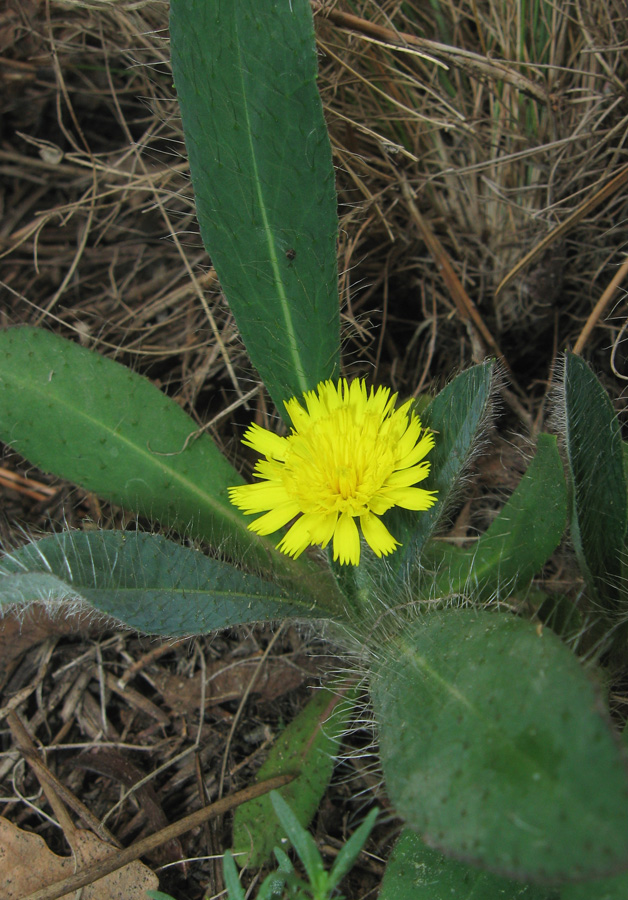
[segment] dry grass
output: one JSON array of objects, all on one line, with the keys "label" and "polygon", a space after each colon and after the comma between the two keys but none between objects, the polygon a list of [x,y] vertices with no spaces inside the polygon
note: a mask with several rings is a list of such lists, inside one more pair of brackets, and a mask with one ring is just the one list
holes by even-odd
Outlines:
[{"label": "dry grass", "polygon": [[[535,431],[545,422],[547,388],[559,350],[580,340],[620,407],[627,366],[623,342],[627,150],[628,27],[621,1],[507,0],[341,0],[314,4],[320,52],[321,86],[338,172],[341,224],[339,249],[346,368],[418,395],[489,352],[500,354],[514,385],[504,426]],[[166,3],[125,0],[8,0],[0,17],[0,75],[2,81],[0,326],[26,322],[48,326],[143,372],[163,386],[235,459],[242,421],[268,413],[198,234],[168,60]],[[303,656],[302,637],[288,629],[270,653],[300,672],[291,695],[250,701],[229,753],[230,723],[247,696],[248,674],[236,682],[233,697],[208,705],[200,693],[190,708],[177,709],[163,684],[175,676],[203,685],[214,659],[225,667],[263,656],[272,636],[257,631],[176,645],[153,645],[127,634],[62,637],[62,627],[43,624],[24,643],[4,658],[2,705],[12,701],[61,782],[99,817],[116,804],[108,825],[123,841],[156,824],[150,803],[128,787],[152,772],[162,813],[172,820],[215,795],[221,769],[228,790],[249,781],[281,716],[288,719],[303,701],[311,675]],[[0,474],[4,500],[3,538],[15,543],[18,523],[32,531],[94,519],[123,526],[125,513],[99,505],[97,499],[37,473],[20,482],[27,465],[7,451]],[[54,829],[35,808],[47,809],[5,728],[0,763],[4,813],[61,846]],[[367,775],[355,786],[341,785],[323,806],[318,827],[330,853],[349,827],[338,808],[361,788],[378,789]],[[208,861],[191,863],[184,892],[180,866],[168,882],[176,896],[195,898],[219,888],[219,875]],[[478,476],[478,485],[510,484],[516,475],[505,439],[498,437]],[[227,831],[194,833],[174,854],[210,856],[228,843]],[[365,862],[351,886],[351,898],[371,896],[382,868]],[[76,764],[78,753],[95,746],[101,769]],[[533,258],[498,292],[499,285],[530,253]],[[115,686],[121,677],[138,690],[122,696]],[[615,275],[616,284],[596,309],[596,304]]]}]

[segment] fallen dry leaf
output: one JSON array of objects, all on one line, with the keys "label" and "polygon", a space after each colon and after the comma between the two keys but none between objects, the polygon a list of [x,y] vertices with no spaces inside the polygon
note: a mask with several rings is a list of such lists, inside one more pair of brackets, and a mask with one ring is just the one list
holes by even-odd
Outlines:
[{"label": "fallen dry leaf", "polygon": [[[0,818],[0,884],[4,885],[2,900],[19,900],[39,889],[54,883],[97,861],[105,858],[116,852],[115,848],[105,843],[88,831],[77,831],[74,838],[76,858],[59,856],[52,852],[40,836],[22,830],[5,818]],[[146,891],[158,889],[158,878],[149,868],[139,861],[135,861],[83,888],[81,895],[82,900],[146,900]],[[61,900],[74,900],[76,892],[62,896]]]},{"label": "fallen dry leaf", "polygon": [[[206,676],[205,705],[209,707],[243,697],[254,675],[255,679],[252,693],[264,701],[273,701],[284,694],[301,686],[308,678],[319,675],[330,658],[321,656],[315,657],[302,654],[286,658],[280,657],[267,659],[260,671],[260,659],[259,655],[227,665],[221,659],[207,664]],[[184,714],[196,711],[201,701],[203,673],[197,672],[190,678],[161,669],[151,674],[152,682],[170,708],[177,713]]]}]

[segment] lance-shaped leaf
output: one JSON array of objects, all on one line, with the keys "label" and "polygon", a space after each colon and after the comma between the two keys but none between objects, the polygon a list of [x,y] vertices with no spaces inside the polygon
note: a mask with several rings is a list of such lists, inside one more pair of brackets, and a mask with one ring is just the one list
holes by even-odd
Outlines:
[{"label": "lance-shaped leaf", "polygon": [[564,376],[564,407],[565,439],[569,470],[573,487],[573,502],[571,533],[578,560],[589,589],[602,608],[610,612],[617,612],[622,553],[627,521],[627,494],[623,460],[623,450],[618,421],[607,393],[591,370],[579,356],[567,353]]},{"label": "lance-shaped leaf", "polygon": [[322,613],[309,602],[287,594],[276,585],[240,571],[232,566],[170,541],[160,535],[136,532],[95,531],[91,532],[62,532],[28,544],[0,560],[0,605],[40,602],[48,607],[77,599],[135,629],[148,633],[176,636],[203,633],[232,625],[291,617],[320,617]]},{"label": "lance-shaped leaf", "polygon": [[550,631],[509,615],[472,609],[451,609],[427,614],[376,650],[379,663],[374,675],[372,693],[387,791],[397,810],[427,843],[448,855],[486,868],[506,877],[548,884],[569,880],[595,878],[628,869],[628,777],[625,754],[603,710],[598,690],[568,648]]},{"label": "lance-shaped leaf", "polygon": [[567,509],[567,492],[563,469],[555,436],[541,433],[538,439],[536,454],[516,489],[494,521],[471,549],[462,550],[443,543],[432,544],[428,555],[431,563],[439,569],[433,585],[428,592],[433,596],[471,592],[474,597],[480,598],[505,589],[511,591],[528,584],[558,546],[566,525]]},{"label": "lance-shaped leaf", "polygon": [[0,332],[0,438],[37,466],[76,483],[102,497],[171,525],[179,525],[206,539],[234,542],[242,552],[252,552],[254,537],[247,533],[243,516],[228,501],[227,488],[243,481],[206,433],[198,435],[198,426],[181,408],[144,377],[115,362],[48,331],[29,327],[17,327]]},{"label": "lance-shaped leaf", "polygon": [[313,593],[324,598],[333,595],[332,582],[306,561],[296,563],[275,550],[270,539],[261,539],[246,528],[247,520],[228,500],[227,488],[244,481],[205,433],[200,435],[197,424],[175,403],[144,377],[107,358],[42,329],[19,327],[0,332],[0,438],[38,467],[72,481],[110,501],[209,542],[238,557],[242,564],[271,571],[290,582],[307,580]]},{"label": "lance-shaped leaf", "polygon": [[[331,779],[341,736],[345,733],[355,699],[355,690],[346,686],[338,692],[322,688],[278,737],[266,761],[256,777],[261,781],[274,775],[298,773],[297,777],[279,791],[303,827],[307,827],[316,813],[323,795]],[[235,812],[233,828],[233,852],[247,854],[241,858],[249,867],[257,867],[264,864],[276,846],[280,846],[284,833],[281,824],[274,814],[270,794],[242,804]]]},{"label": "lance-shaped leaf", "polygon": [[456,377],[435,397],[421,416],[421,422],[435,432],[435,445],[429,456],[431,467],[429,478],[420,486],[438,491],[438,501],[430,510],[412,514],[394,510],[387,516],[386,525],[403,545],[390,560],[394,572],[416,563],[427,540],[433,533],[440,519],[447,511],[463,474],[475,452],[490,415],[495,367],[494,360],[470,368]]},{"label": "lance-shaped leaf", "polygon": [[339,308],[336,259],[337,207],[330,145],[316,84],[317,62],[309,0],[172,0],[170,24],[172,62],[202,237],[217,272],[251,360],[271,394],[281,415],[285,415],[283,401],[315,387],[317,383],[338,373],[339,339]]},{"label": "lance-shaped leaf", "polygon": [[558,894],[545,889],[512,881],[448,858],[426,846],[416,833],[407,829],[402,832],[388,860],[378,900],[558,900]]}]

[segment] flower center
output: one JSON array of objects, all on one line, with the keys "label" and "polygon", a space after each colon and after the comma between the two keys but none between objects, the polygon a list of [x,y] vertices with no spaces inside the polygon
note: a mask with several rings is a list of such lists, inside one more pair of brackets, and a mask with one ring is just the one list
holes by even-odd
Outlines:
[{"label": "flower center", "polygon": [[355,517],[369,512],[369,504],[394,470],[395,458],[393,436],[381,434],[372,415],[354,415],[352,409],[333,410],[329,415],[316,420],[311,426],[289,436],[289,449],[286,456],[283,476],[285,489],[290,498],[296,500],[303,511],[316,514],[347,513]]}]

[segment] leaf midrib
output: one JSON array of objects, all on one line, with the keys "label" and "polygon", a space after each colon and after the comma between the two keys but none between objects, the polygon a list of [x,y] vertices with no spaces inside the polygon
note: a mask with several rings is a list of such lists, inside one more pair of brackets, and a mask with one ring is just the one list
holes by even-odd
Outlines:
[{"label": "leaf midrib", "polygon": [[246,131],[249,149],[251,169],[260,212],[262,217],[269,257],[275,284],[286,329],[290,356],[293,362],[295,372],[302,394],[312,387],[306,379],[303,365],[297,350],[298,343],[290,306],[279,266],[276,242],[270,227],[267,208],[263,192],[262,182],[259,174],[258,163],[253,140],[253,135],[250,118],[248,94],[244,74],[244,62],[242,58],[242,45],[240,40],[237,16],[234,21],[239,65],[240,81],[243,103],[243,111],[246,123]]}]

